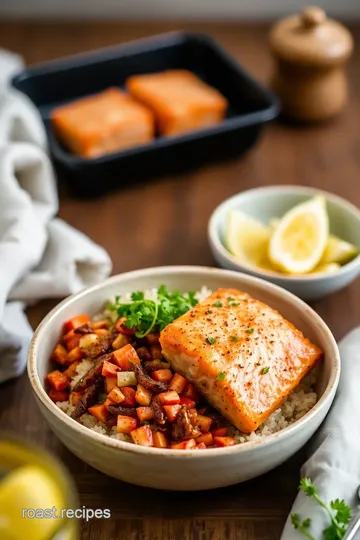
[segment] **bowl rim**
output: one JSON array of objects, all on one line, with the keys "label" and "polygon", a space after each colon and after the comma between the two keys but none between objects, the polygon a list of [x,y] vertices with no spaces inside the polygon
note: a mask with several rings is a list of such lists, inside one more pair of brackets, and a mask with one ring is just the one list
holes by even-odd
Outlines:
[{"label": "bowl rim", "polygon": [[327,191],[309,186],[291,185],[271,185],[273,186],[256,187],[236,194],[226,199],[215,208],[210,217],[208,224],[208,240],[211,246],[223,257],[228,260],[241,271],[249,271],[255,276],[260,278],[284,280],[284,282],[292,283],[299,282],[317,282],[325,280],[330,280],[339,275],[343,275],[356,269],[360,270],[360,253],[352,260],[339,268],[336,273],[325,274],[289,275],[274,271],[259,269],[257,267],[241,262],[227,250],[221,241],[217,227],[220,217],[228,210],[228,206],[234,201],[240,200],[244,197],[254,195],[262,195],[270,192],[274,192],[278,191],[279,195],[290,193],[296,195],[323,195],[327,201],[329,201],[353,215],[358,221],[360,227],[360,211],[356,206],[346,199]]},{"label": "bowl rim", "polygon": [[[164,266],[162,267],[153,267],[127,272],[113,276],[100,283],[85,289],[64,299],[47,314],[35,330],[28,352],[27,367],[29,381],[36,398],[48,411],[67,426],[69,430],[90,439],[99,445],[137,454],[160,456],[164,458],[184,457],[198,459],[205,455],[214,457],[226,456],[233,453],[251,451],[276,444],[278,440],[287,440],[295,433],[299,432],[305,425],[312,421],[323,408],[331,405],[340,379],[341,362],[337,343],[329,328],[319,315],[302,300],[286,290],[267,281],[235,271],[220,269],[212,267],[190,266]],[[67,305],[98,291],[110,284],[119,281],[125,282],[129,278],[146,277],[155,273],[160,277],[181,273],[196,274],[203,276],[206,283],[206,277],[215,275],[230,277],[257,287],[268,292],[274,292],[284,300],[295,306],[299,311],[306,312],[311,316],[314,322],[327,337],[328,344],[333,350],[333,354],[330,377],[324,393],[308,413],[294,423],[279,431],[263,438],[227,447],[209,449],[211,453],[199,452],[195,449],[184,450],[164,449],[141,446],[131,443],[114,439],[94,431],[67,416],[48,396],[41,382],[37,369],[37,358],[39,346],[48,325],[61,309]]]}]

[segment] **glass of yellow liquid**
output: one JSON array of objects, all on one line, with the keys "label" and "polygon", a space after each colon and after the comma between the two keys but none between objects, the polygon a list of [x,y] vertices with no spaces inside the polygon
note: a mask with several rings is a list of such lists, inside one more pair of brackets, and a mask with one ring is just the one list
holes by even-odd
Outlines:
[{"label": "glass of yellow liquid", "polygon": [[53,457],[43,450],[24,442],[10,434],[0,433],[0,540],[79,540],[78,522],[77,518],[71,518],[71,511],[79,508],[77,492],[74,483],[65,468]]}]

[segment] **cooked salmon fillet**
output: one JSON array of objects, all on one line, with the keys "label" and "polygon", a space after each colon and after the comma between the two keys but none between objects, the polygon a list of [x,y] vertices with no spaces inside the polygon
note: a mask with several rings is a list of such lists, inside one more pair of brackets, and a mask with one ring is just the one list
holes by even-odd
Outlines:
[{"label": "cooked salmon fillet", "polygon": [[163,72],[132,76],[126,82],[128,90],[133,96],[152,110],[156,118],[158,129],[161,135],[175,135],[211,126],[219,122],[224,118],[228,103],[219,91],[200,80],[196,75],[187,70],[168,70]]},{"label": "cooked salmon fillet", "polygon": [[129,95],[116,88],[110,88],[95,95],[89,96],[56,108],[52,113],[51,120],[55,133],[68,148],[76,154],[85,157],[96,157],[108,153],[150,142],[154,138],[155,122],[151,111],[136,101]]},{"label": "cooked salmon fillet", "polygon": [[244,433],[250,433],[258,428],[283,401],[322,356],[322,350],[311,342],[276,310],[244,293],[234,289],[219,289],[194,308],[170,324],[161,332],[160,341],[164,355],[174,369],[194,383],[211,405],[224,415],[231,423]]}]

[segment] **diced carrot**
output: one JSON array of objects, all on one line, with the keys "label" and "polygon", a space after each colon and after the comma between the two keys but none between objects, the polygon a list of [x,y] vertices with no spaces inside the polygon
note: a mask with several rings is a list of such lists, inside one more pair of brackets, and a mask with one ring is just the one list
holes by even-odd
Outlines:
[{"label": "diced carrot", "polygon": [[151,431],[150,427],[145,425],[139,428],[138,428],[131,432],[131,439],[132,437],[134,443],[138,445],[146,446],[150,447],[154,446],[152,430]]},{"label": "diced carrot", "polygon": [[55,402],[60,402],[67,401],[69,398],[69,393],[66,391],[57,391],[53,389],[51,389],[48,394],[51,400]]},{"label": "diced carrot", "polygon": [[72,405],[75,406],[76,406],[78,402],[81,398],[83,395],[83,393],[81,392],[72,391],[70,395],[70,400]]},{"label": "diced carrot", "polygon": [[116,427],[117,432],[122,433],[129,433],[135,429],[137,428],[138,419],[130,417],[123,415],[118,415],[117,418],[117,429]]},{"label": "diced carrot", "polygon": [[107,397],[104,402],[105,403],[103,403],[105,407],[108,407],[109,405],[113,405],[113,401]]},{"label": "diced carrot", "polygon": [[110,393],[117,385],[117,379],[113,377],[106,377],[105,380],[105,389],[107,393]]},{"label": "diced carrot", "polygon": [[64,346],[60,344],[57,344],[52,354],[52,355],[51,359],[59,364],[64,365],[69,365],[69,362],[68,353]]},{"label": "diced carrot", "polygon": [[195,407],[196,405],[196,403],[192,400],[186,397],[181,397],[180,400],[180,405],[187,407],[189,409],[191,409]]},{"label": "diced carrot", "polygon": [[90,323],[91,322],[90,317],[86,314],[81,314],[72,318],[64,323],[64,333],[66,333],[79,327],[86,323]]},{"label": "diced carrot", "polygon": [[190,440],[186,440],[179,443],[171,444],[170,447],[172,449],[191,449],[196,447],[196,443],[194,439],[188,439]]},{"label": "diced carrot", "polygon": [[113,352],[112,357],[115,363],[119,366],[122,371],[127,371],[131,370],[131,363],[140,364],[140,360],[136,352],[136,351],[132,345],[129,344]]},{"label": "diced carrot", "polygon": [[74,361],[63,373],[71,380],[77,373],[76,369],[77,367],[80,363],[80,361]]},{"label": "diced carrot", "polygon": [[108,329],[109,327],[109,322],[106,320],[101,320],[99,321],[93,322],[92,325],[93,330],[104,329]]},{"label": "diced carrot", "polygon": [[205,449],[207,448],[205,444],[204,443],[200,443],[196,445],[196,449]]},{"label": "diced carrot", "polygon": [[178,394],[174,391],[167,391],[169,392],[165,392],[158,394],[158,398],[161,404],[164,405],[174,405],[179,404],[180,400],[180,398]]},{"label": "diced carrot", "polygon": [[129,387],[123,387],[121,390],[125,398],[122,402],[122,406],[134,407],[136,406],[135,393],[136,393],[134,389]]},{"label": "diced carrot", "polygon": [[152,397],[152,393],[151,391],[140,384],[138,384],[135,396],[135,400],[139,405],[146,406],[150,405]]},{"label": "diced carrot", "polygon": [[129,337],[124,334],[119,333],[116,337],[112,343],[112,346],[114,350],[120,349],[120,348],[125,346],[125,345],[129,344]]},{"label": "diced carrot", "polygon": [[164,433],[160,432],[157,432],[153,433],[153,438],[154,446],[158,448],[167,448],[168,446],[168,441]]},{"label": "diced carrot", "polygon": [[129,328],[123,323],[127,320],[126,319],[125,317],[121,317],[117,322],[116,321],[115,328],[117,331],[127,335],[131,335],[135,334],[136,330],[136,328]]},{"label": "diced carrot", "polygon": [[120,368],[116,365],[107,361],[104,361],[102,369],[102,376],[107,377],[117,377],[117,372],[118,372]]},{"label": "diced carrot", "polygon": [[151,373],[153,379],[160,382],[169,382],[172,378],[172,373],[170,370],[166,369],[161,369],[159,370],[153,371],[152,374]]},{"label": "diced carrot", "polygon": [[125,397],[123,393],[121,392],[119,388],[115,387],[110,391],[110,392],[108,395],[108,399],[109,399],[114,403],[118,404],[124,401]]},{"label": "diced carrot", "polygon": [[160,344],[153,344],[155,345],[150,345],[150,350],[151,356],[153,360],[161,360],[162,358],[162,352]]},{"label": "diced carrot", "polygon": [[202,432],[209,432],[212,423],[212,419],[208,417],[203,415],[197,414],[197,421],[199,428]]},{"label": "diced carrot", "polygon": [[105,404],[101,404],[90,407],[88,410],[88,412],[100,421],[104,423],[106,422],[109,413]]},{"label": "diced carrot", "polygon": [[228,429],[225,427],[220,427],[213,429],[211,432],[214,438],[215,437],[223,437],[228,435]]},{"label": "diced carrot", "polygon": [[193,401],[197,402],[199,398],[198,397],[198,393],[195,387],[192,383],[188,383],[188,384],[184,392],[183,393],[183,397],[186,397],[192,400]]},{"label": "diced carrot", "polygon": [[103,328],[98,329],[94,330],[94,334],[96,334],[98,338],[102,338],[106,335],[108,334],[108,330]]},{"label": "diced carrot", "polygon": [[147,336],[145,338],[146,342],[150,345],[154,345],[158,343],[159,341],[160,334],[155,332],[154,332],[147,334]]},{"label": "diced carrot", "polygon": [[65,344],[68,351],[70,351],[78,346],[80,341],[81,335],[74,332],[74,330],[69,331],[71,332],[66,333],[63,337],[63,341]]},{"label": "diced carrot", "polygon": [[83,354],[79,346],[70,351],[68,355],[69,362],[70,364],[74,362],[75,361],[82,359],[83,355]]},{"label": "diced carrot", "polygon": [[222,437],[217,436],[212,440],[214,440],[214,444],[219,447],[223,447],[235,445],[236,443],[235,439],[232,437]]},{"label": "diced carrot", "polygon": [[52,389],[57,390],[55,391],[60,391],[64,390],[69,387],[69,380],[66,375],[65,375],[58,370],[55,370],[47,375],[47,380],[49,383]]},{"label": "diced carrot", "polygon": [[203,443],[207,446],[209,446],[213,445],[213,437],[211,433],[206,433],[196,438],[196,439],[197,444]]},{"label": "diced carrot", "polygon": [[138,417],[141,422],[147,421],[153,419],[154,415],[153,411],[151,407],[138,407],[136,410]]},{"label": "diced carrot", "polygon": [[187,384],[187,380],[179,374],[175,373],[171,380],[169,387],[169,390],[173,390],[180,394],[183,392]]},{"label": "diced carrot", "polygon": [[170,422],[174,422],[178,413],[181,408],[181,405],[177,404],[173,405],[165,405],[164,407],[164,411],[167,418]]},{"label": "diced carrot", "polygon": [[88,334],[82,335],[79,342],[79,348],[83,351],[85,351],[90,347],[98,343],[99,343],[99,338],[96,333],[90,333]]}]

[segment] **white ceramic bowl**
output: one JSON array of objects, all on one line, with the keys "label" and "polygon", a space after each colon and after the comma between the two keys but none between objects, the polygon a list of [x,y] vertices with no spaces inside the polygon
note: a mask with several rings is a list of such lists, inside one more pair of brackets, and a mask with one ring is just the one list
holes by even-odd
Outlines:
[{"label": "white ceramic bowl", "polygon": [[221,267],[247,273],[267,280],[286,289],[305,300],[315,300],[326,296],[343,288],[352,282],[360,273],[360,256],[340,268],[337,272],[330,274],[309,275],[300,277],[287,276],[279,273],[257,269],[239,262],[226,248],[224,239],[227,215],[230,210],[240,210],[268,225],[271,219],[282,217],[290,208],[318,194],[322,194],[326,198],[330,224],[331,233],[351,243],[360,248],[360,212],[354,205],[342,198],[330,193],[309,187],[295,186],[272,186],[245,191],[226,200],[216,208],[210,219],[208,229],[208,237],[213,256]]},{"label": "white ceramic bowl", "polygon": [[[91,466],[113,477],[135,484],[156,488],[174,490],[197,490],[214,488],[235,484],[263,474],[282,463],[302,447],[318,428],[331,406],[339,380],[340,360],[337,345],[328,327],[312,309],[290,293],[267,282],[239,273],[204,267],[179,267],[175,266],[140,270],[116,276],[63,301],[48,314],[36,330],[28,353],[28,375],[40,409],[50,427],[68,449]],[[64,414],[49,398],[44,389],[44,380],[49,368],[49,357],[59,337],[63,322],[78,313],[87,312],[94,315],[102,307],[107,299],[126,292],[156,287],[162,284],[184,291],[200,289],[204,285],[214,290],[220,287],[238,288],[276,308],[325,351],[325,359],[318,383],[319,400],[312,410],[300,420],[282,431],[263,439],[236,446],[201,451],[195,450],[181,451],[142,447],[112,439],[90,430]]]}]

